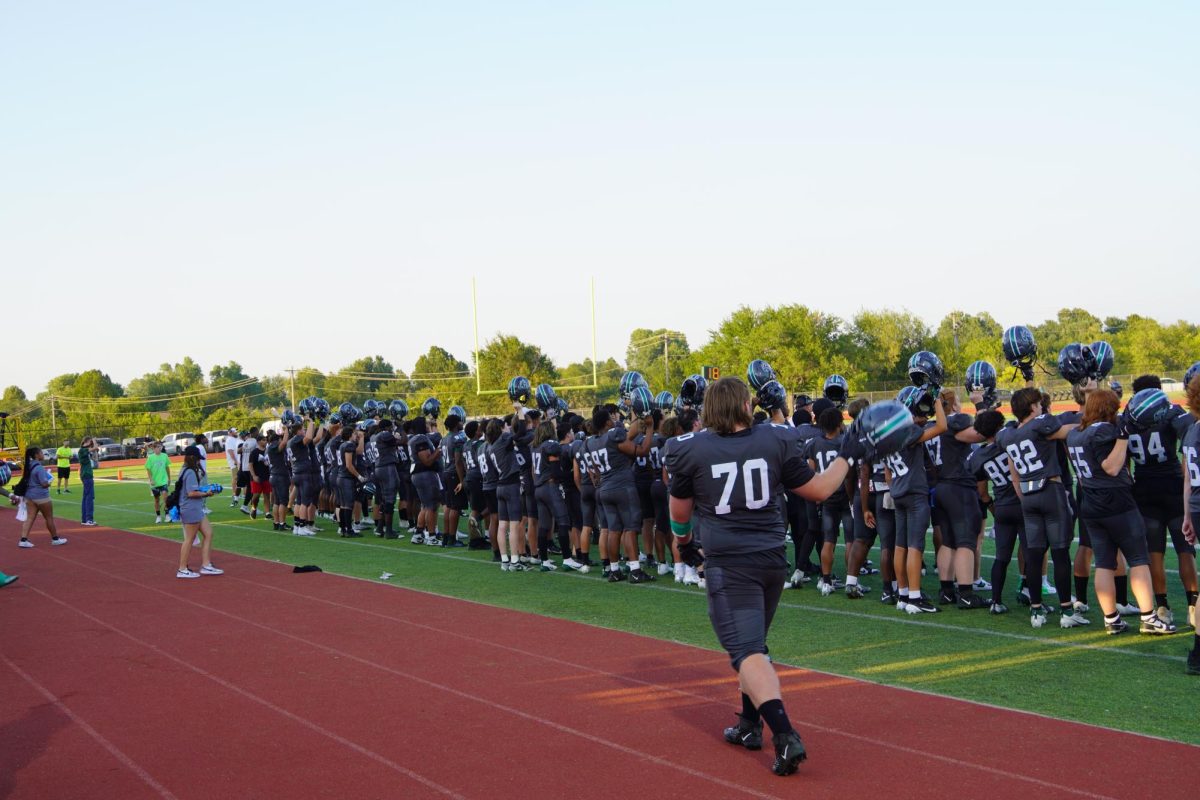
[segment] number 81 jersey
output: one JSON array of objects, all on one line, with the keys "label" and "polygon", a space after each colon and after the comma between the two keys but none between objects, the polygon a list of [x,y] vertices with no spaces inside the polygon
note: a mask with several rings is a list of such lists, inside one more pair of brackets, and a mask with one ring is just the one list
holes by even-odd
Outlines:
[{"label": "number 81 jersey", "polygon": [[764,423],[734,434],[722,436],[706,430],[669,439],[665,444],[664,463],[671,477],[670,495],[682,499],[693,498],[703,532],[703,546],[707,556],[757,552],[782,546],[785,539],[785,526],[781,503],[782,492],[802,486],[815,476],[802,457],[792,430],[786,426]]}]

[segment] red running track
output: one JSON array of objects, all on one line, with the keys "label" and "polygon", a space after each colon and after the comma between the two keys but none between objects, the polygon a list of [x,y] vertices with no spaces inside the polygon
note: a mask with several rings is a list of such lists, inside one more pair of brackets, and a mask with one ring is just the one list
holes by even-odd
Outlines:
[{"label": "red running track", "polygon": [[899,798],[953,795],[973,798],[1192,797],[1184,767],[1200,748],[791,668],[782,670],[786,699],[811,755],[797,775],[783,779],[770,774],[768,750],[751,754],[723,743],[718,731],[733,720],[736,682],[722,654],[683,645],[327,574],[293,574],[288,566],[223,553],[224,576],[179,582],[173,576],[178,547],[170,541],[109,529],[78,530],[66,547],[52,548],[43,534],[34,550],[18,550],[12,514],[0,515],[1,568],[22,574],[20,582],[0,592],[0,798],[415,798],[634,797],[745,798],[880,796]]}]

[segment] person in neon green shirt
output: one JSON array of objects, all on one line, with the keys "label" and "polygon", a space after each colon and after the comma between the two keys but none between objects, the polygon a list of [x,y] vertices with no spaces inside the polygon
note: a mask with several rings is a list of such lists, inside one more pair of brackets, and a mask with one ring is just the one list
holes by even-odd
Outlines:
[{"label": "person in neon green shirt", "polygon": [[[156,517],[155,523],[162,523],[164,515],[168,512],[165,505],[170,482],[170,459],[162,450],[161,442],[154,442],[151,446],[151,453],[146,457],[145,467],[149,480],[153,497]],[[163,507],[160,512],[160,501]]]},{"label": "person in neon green shirt", "polygon": [[57,474],[57,479],[56,494],[70,493],[69,487],[71,456],[74,454],[68,439],[56,450]]}]

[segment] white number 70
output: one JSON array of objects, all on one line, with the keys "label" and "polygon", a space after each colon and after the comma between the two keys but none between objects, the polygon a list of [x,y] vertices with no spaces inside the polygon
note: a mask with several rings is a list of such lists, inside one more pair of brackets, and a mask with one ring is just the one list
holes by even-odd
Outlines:
[{"label": "white number 70", "polygon": [[[770,499],[769,494],[768,466],[766,459],[751,459],[743,464],[741,469],[746,498],[745,507],[752,510],[761,508],[767,505]],[[719,503],[714,507],[715,514],[722,515],[732,512],[731,500],[738,470],[736,462],[711,465],[713,479],[724,477],[725,481]]]}]

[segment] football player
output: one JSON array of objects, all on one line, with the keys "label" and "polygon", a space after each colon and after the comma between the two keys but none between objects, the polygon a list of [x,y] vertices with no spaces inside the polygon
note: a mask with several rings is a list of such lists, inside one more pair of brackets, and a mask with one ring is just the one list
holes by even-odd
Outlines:
[{"label": "football player", "polygon": [[[610,403],[598,408],[593,416],[593,426],[598,434],[587,442],[586,448],[599,481],[597,499],[604,509],[611,536],[618,537],[619,544],[609,543],[608,581],[613,582],[624,580],[618,563],[613,563],[613,557],[623,548],[630,572],[629,579],[631,583],[641,583],[655,580],[654,576],[642,569],[638,557],[638,535],[641,529],[641,507],[634,480],[633,466],[636,458],[647,454],[653,443],[653,436],[646,436],[639,446],[621,421],[617,408]],[[651,423],[645,418],[634,423],[638,432],[651,433]]]},{"label": "football player", "polygon": [[[775,755],[772,770],[779,775],[793,774],[807,755],[783,705],[778,677],[767,655],[766,638],[787,577],[785,516],[779,499],[784,491],[796,492],[817,503],[842,487],[848,471],[847,457],[863,458],[869,455],[863,439],[880,441],[878,426],[862,437],[860,428],[844,439],[844,452],[822,475],[814,475],[798,452],[789,428],[772,424],[752,425],[751,395],[746,385],[736,378],[721,378],[707,391],[703,410],[704,430],[667,440],[665,461],[670,477],[670,511],[672,532],[678,539],[681,558],[691,565],[706,561],[709,614],[715,631],[738,675],[742,705],[737,724],[723,732],[727,741],[754,750],[762,748],[763,722],[772,730]],[[704,554],[700,553],[692,534],[693,515],[704,521]],[[906,436],[911,423],[905,411],[891,407],[904,416],[904,424],[896,423],[897,432]]]},{"label": "football player", "polygon": [[[1200,425],[1196,424],[1196,419],[1200,417],[1200,381],[1194,377],[1199,371],[1200,363],[1190,368],[1185,379],[1187,393],[1187,408],[1194,422],[1187,430],[1182,443],[1184,516],[1182,530],[1189,544],[1195,546],[1197,539],[1197,526],[1200,522]],[[1193,647],[1187,658],[1187,673],[1200,676],[1200,629],[1194,636]],[[1194,618],[1196,610],[1195,601],[1191,608]]]},{"label": "football player", "polygon": [[399,539],[399,534],[394,527],[394,511],[400,481],[398,471],[399,440],[394,433],[394,420],[386,418],[379,420],[376,433],[371,437],[368,449],[372,452],[375,465],[374,477],[381,517],[376,534],[386,539]]},{"label": "football player", "polygon": [[288,430],[287,449],[291,457],[292,471],[292,482],[296,490],[295,504],[293,508],[293,535],[310,536],[315,534],[312,517],[315,513],[316,487],[312,474],[311,447],[314,439],[316,424],[307,405],[301,411],[301,418],[292,424]]},{"label": "football player", "polygon": [[442,547],[452,547],[463,546],[458,540],[459,517],[467,507],[468,495],[466,484],[466,464],[464,458],[466,435],[462,430],[463,420],[456,414],[449,414],[444,421],[446,432],[441,441],[444,495],[444,520],[442,542]]},{"label": "football player", "polygon": [[[1081,517],[1087,520],[1096,564],[1095,591],[1103,613],[1107,634],[1119,634],[1128,628],[1116,608],[1115,585],[1116,554],[1118,550],[1124,555],[1129,571],[1130,584],[1139,605],[1141,633],[1158,635],[1175,633],[1175,625],[1156,615],[1145,531],[1132,491],[1132,480],[1127,467],[1130,422],[1118,419],[1119,401],[1115,393],[1107,389],[1095,389],[1088,393],[1082,418],[1076,427],[1070,428],[1066,440],[1069,454],[1082,486]],[[1165,395],[1158,391],[1164,413],[1170,406]]]},{"label": "football player", "polygon": [[[1134,465],[1133,494],[1146,529],[1151,572],[1157,611],[1166,621],[1173,621],[1173,615],[1169,607],[1164,559],[1168,532],[1177,555],[1179,576],[1185,592],[1189,609],[1194,608],[1197,597],[1197,573],[1194,544],[1188,542],[1182,534],[1184,507],[1182,500],[1182,472],[1178,456],[1179,444],[1193,423],[1193,418],[1179,406],[1174,405],[1163,420],[1145,428],[1135,424],[1130,433],[1128,446]],[[1142,375],[1135,379],[1132,386],[1135,398],[1147,390],[1161,391],[1161,380],[1156,375]],[[1132,398],[1125,412],[1129,417],[1138,413]],[[1189,624],[1194,624],[1194,612],[1189,610]]]},{"label": "football player", "polygon": [[519,545],[522,510],[520,491],[520,467],[516,458],[514,438],[526,436],[525,421],[520,412],[520,403],[514,401],[514,413],[511,426],[498,419],[489,420],[485,435],[487,442],[486,452],[489,463],[489,471],[494,471],[496,483],[496,516],[498,520],[497,532],[493,537],[493,543],[499,548],[502,571],[525,571],[529,567],[519,559]]},{"label": "football player", "polygon": [[1019,425],[1002,429],[996,439],[1008,455],[1010,476],[1016,486],[1021,505],[1026,535],[1025,579],[1030,595],[1032,628],[1042,628],[1048,615],[1042,603],[1042,569],[1047,549],[1054,561],[1054,581],[1062,614],[1060,626],[1067,628],[1091,623],[1073,605],[1070,588],[1073,565],[1070,555],[1071,531],[1069,526],[1070,514],[1061,475],[1063,466],[1059,463],[1057,441],[1065,438],[1069,430],[1058,419],[1043,410],[1042,393],[1034,388],[1023,388],[1014,393],[1011,402],[1012,411]]},{"label": "football player", "polygon": [[[365,431],[346,422],[346,428],[343,432],[343,441],[338,450],[339,459],[337,484],[338,488],[338,519],[340,536],[349,538],[363,535],[354,527],[354,514],[360,486],[366,482],[364,451]],[[343,412],[343,421],[347,417]]]},{"label": "football player", "polygon": [[986,507],[991,509],[994,522],[995,555],[991,572],[992,597],[989,609],[992,614],[1006,614],[1008,610],[1002,599],[1008,568],[1018,539],[1024,547],[1025,540],[1024,521],[1019,498],[1010,475],[1007,452],[996,442],[996,437],[1005,423],[1003,413],[993,410],[985,410],[976,415],[973,427],[982,439],[982,446],[974,450],[968,458],[967,470],[975,477],[980,498]]},{"label": "football player", "polygon": [[[835,585],[836,578],[833,574],[833,560],[840,529],[848,542],[852,542],[854,525],[850,507],[850,495],[844,486],[820,504],[822,544],[820,555],[821,572],[817,584],[818,590],[825,597],[843,585],[840,581]],[[838,460],[844,429],[842,412],[836,408],[826,408],[817,420],[823,434],[809,440],[800,451],[813,473],[822,474]]]},{"label": "football player", "polygon": [[974,593],[976,552],[982,519],[977,483],[967,464],[973,445],[981,443],[984,438],[973,428],[974,418],[964,413],[956,392],[949,388],[941,392],[940,401],[946,417],[947,430],[929,443],[935,446],[936,454],[933,460],[938,469],[935,515],[939,516],[944,548],[948,550],[951,561],[948,574],[953,580],[941,580],[939,603],[956,603],[959,609],[989,608],[990,601]]},{"label": "football player", "polygon": [[438,502],[443,492],[439,452],[427,430],[427,418],[419,417],[411,421],[408,449],[412,465],[412,482],[419,499],[420,510],[417,515],[416,528],[410,541],[414,544],[440,545],[436,535]]},{"label": "football player", "polygon": [[[915,424],[900,447],[886,458],[885,476],[895,508],[896,540],[894,563],[898,586],[897,609],[912,614],[937,612],[941,609],[922,594],[920,581],[922,573],[926,533],[931,517],[926,463],[928,456],[925,443],[938,437],[948,429],[943,406],[926,387],[906,386],[896,398],[913,414]],[[926,426],[932,414],[935,424]]]},{"label": "football player", "polygon": [[552,571],[557,568],[549,556],[552,526],[559,542],[559,548],[564,555],[564,567],[576,568],[580,566],[570,554],[569,532],[570,526],[562,484],[562,451],[568,449],[573,438],[569,421],[545,419],[538,425],[532,444],[532,474],[535,496],[538,506],[538,530],[537,551],[540,570],[544,572]]}]

